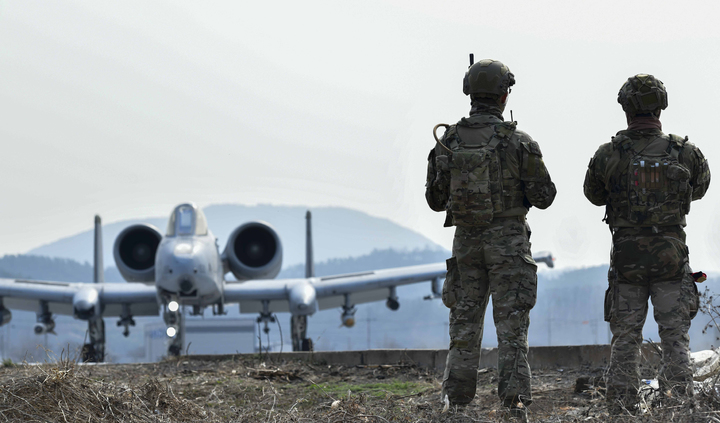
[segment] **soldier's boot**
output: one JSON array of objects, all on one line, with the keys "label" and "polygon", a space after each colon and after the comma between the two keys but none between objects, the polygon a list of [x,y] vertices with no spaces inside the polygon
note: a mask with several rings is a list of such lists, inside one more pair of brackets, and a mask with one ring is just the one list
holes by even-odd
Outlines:
[{"label": "soldier's boot", "polygon": [[513,405],[509,406],[505,406],[498,410],[497,419],[500,421],[516,423],[528,423],[527,408],[521,403]]},{"label": "soldier's boot", "polygon": [[457,406],[455,405],[463,406],[469,404],[474,398],[476,391],[476,380],[456,380],[452,383],[445,379],[442,384],[441,397],[442,402],[447,398],[451,406]]},{"label": "soldier's boot", "polygon": [[609,416],[633,416],[637,414],[638,408],[638,391],[632,387],[622,386],[617,386],[607,383],[606,400]]},{"label": "soldier's boot", "polygon": [[469,402],[459,403],[450,401],[448,396],[443,393],[442,396],[442,413],[451,412],[457,412],[462,411],[468,406]]},{"label": "soldier's boot", "polygon": [[[684,383],[677,383],[674,385],[661,383],[661,389],[652,405],[655,407],[671,407],[681,409],[689,413],[694,412],[698,407],[698,403],[694,395],[694,388],[692,384]],[[667,389],[668,386],[673,386],[673,388]]]},{"label": "soldier's boot", "polygon": [[607,397],[606,400],[609,416],[636,416],[638,409],[638,405],[636,401],[631,400],[624,396],[616,396],[612,397]]},{"label": "soldier's boot", "polygon": [[526,423],[529,421],[527,415],[527,408],[520,403],[509,408],[509,417],[510,417],[509,421],[514,422],[522,423]]}]

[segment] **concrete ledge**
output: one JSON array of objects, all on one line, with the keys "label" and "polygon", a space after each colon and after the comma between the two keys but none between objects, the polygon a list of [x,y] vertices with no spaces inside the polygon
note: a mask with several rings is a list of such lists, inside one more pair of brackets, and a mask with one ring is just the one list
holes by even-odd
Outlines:
[{"label": "concrete ledge", "polygon": [[[383,350],[346,351],[310,352],[273,352],[265,354],[209,355],[194,355],[177,357],[178,360],[186,359],[214,361],[249,358],[255,358],[261,355],[267,357],[269,361],[278,360],[295,360],[326,364],[353,366],[364,365],[402,364],[433,368],[439,371],[444,371],[448,350],[405,350],[385,349]],[[610,345],[583,345],[581,346],[565,346],[531,347],[529,351],[528,358],[531,368],[561,368],[604,367],[609,364],[610,352]],[[481,350],[480,368],[491,367],[497,367],[498,352],[496,348]],[[644,344],[642,351],[642,359],[645,364],[659,364],[659,357],[650,345]]]}]

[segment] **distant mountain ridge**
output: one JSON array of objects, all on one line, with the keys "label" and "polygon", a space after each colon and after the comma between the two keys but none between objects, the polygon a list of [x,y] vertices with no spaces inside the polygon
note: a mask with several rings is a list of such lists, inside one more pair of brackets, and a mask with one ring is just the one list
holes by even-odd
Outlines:
[{"label": "distant mountain ridge", "polygon": [[[422,235],[385,219],[371,216],[359,211],[337,207],[312,207],[314,255],[317,262],[334,258],[355,257],[371,253],[375,249],[415,250],[419,249],[442,250],[441,246]],[[220,250],[224,249],[226,240],[234,228],[249,221],[260,220],[269,223],[277,231],[283,246],[283,268],[305,262],[305,214],[309,207],[264,205],[249,206],[243,205],[225,204],[206,206],[203,210],[207,218],[210,229],[218,238]],[[70,259],[83,263],[92,263],[92,229],[30,250],[26,254]],[[103,225],[104,265],[109,266],[114,264],[112,248],[116,237],[125,228],[133,224],[144,223],[151,224],[164,234],[168,218],[154,218],[132,219]]]},{"label": "distant mountain ridge", "polygon": [[[369,254],[357,257],[341,258],[335,258],[315,264],[315,276],[325,276],[379,269],[443,262],[451,255],[450,251],[425,248],[411,251],[399,251],[392,249],[375,249]],[[305,278],[305,264],[297,264],[283,269],[277,278]]]},{"label": "distant mountain ridge", "polygon": [[[315,263],[315,276],[325,276],[369,270],[408,266],[440,262],[444,261],[451,253],[443,249],[435,250],[427,248],[408,251],[399,251],[392,249],[374,250],[369,254],[356,257],[335,258]],[[62,259],[31,255],[7,255],[0,258],[0,278],[43,280],[66,282],[92,282],[93,276],[92,264],[86,263],[80,263],[71,259]],[[276,278],[303,278],[305,274],[305,264],[298,264],[284,268]],[[125,282],[115,266],[109,266],[104,269],[104,278],[106,282]]]},{"label": "distant mountain ridge", "polygon": [[80,263],[74,260],[68,259],[26,255],[7,255],[0,258],[0,277],[6,278],[48,280],[64,282],[92,282],[93,267],[86,263]]}]

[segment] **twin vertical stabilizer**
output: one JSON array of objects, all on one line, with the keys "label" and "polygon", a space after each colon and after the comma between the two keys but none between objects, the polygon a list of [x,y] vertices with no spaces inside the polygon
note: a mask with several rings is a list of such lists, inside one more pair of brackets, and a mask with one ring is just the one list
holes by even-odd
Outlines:
[{"label": "twin vertical stabilizer", "polygon": [[311,212],[308,210],[306,214],[306,256],[305,277],[307,278],[314,277],[315,275],[312,240],[312,228],[311,221],[312,219]]},{"label": "twin vertical stabilizer", "polygon": [[94,246],[93,279],[93,283],[104,283],[104,268],[103,259],[102,236],[101,218],[99,215],[95,215],[94,234]]}]

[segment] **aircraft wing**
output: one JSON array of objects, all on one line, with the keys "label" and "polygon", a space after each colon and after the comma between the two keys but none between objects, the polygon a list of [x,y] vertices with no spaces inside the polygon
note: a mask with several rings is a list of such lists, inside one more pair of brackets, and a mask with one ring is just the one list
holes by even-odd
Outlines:
[{"label": "aircraft wing", "polygon": [[345,299],[345,294],[349,294],[352,304],[359,304],[387,299],[393,287],[444,278],[447,264],[443,263],[404,267],[314,278],[298,279],[254,280],[241,283],[225,284],[224,298],[226,303],[239,303],[241,313],[254,313],[263,311],[262,301],[269,301],[269,311],[274,312],[290,311],[292,293],[301,286],[307,291],[306,285],[311,286],[316,298],[319,310],[343,306]]},{"label": "aircraft wing", "polygon": [[156,289],[154,285],[147,285],[140,283],[74,283],[13,279],[0,279],[0,307],[37,312],[39,310],[41,301],[47,302],[50,313],[64,315],[73,315],[73,304],[76,294],[81,291],[91,289],[97,291],[99,300],[102,305],[104,317],[120,316],[122,312],[122,306],[127,303],[130,307],[130,311],[133,316],[159,315],[159,309],[156,296]]},{"label": "aircraft wing", "polygon": [[344,294],[352,294],[352,304],[358,304],[388,299],[389,288],[404,285],[444,278],[446,273],[446,262],[432,264],[371,271],[352,274],[321,277],[315,285],[320,309],[325,309],[339,307],[344,303]]}]

